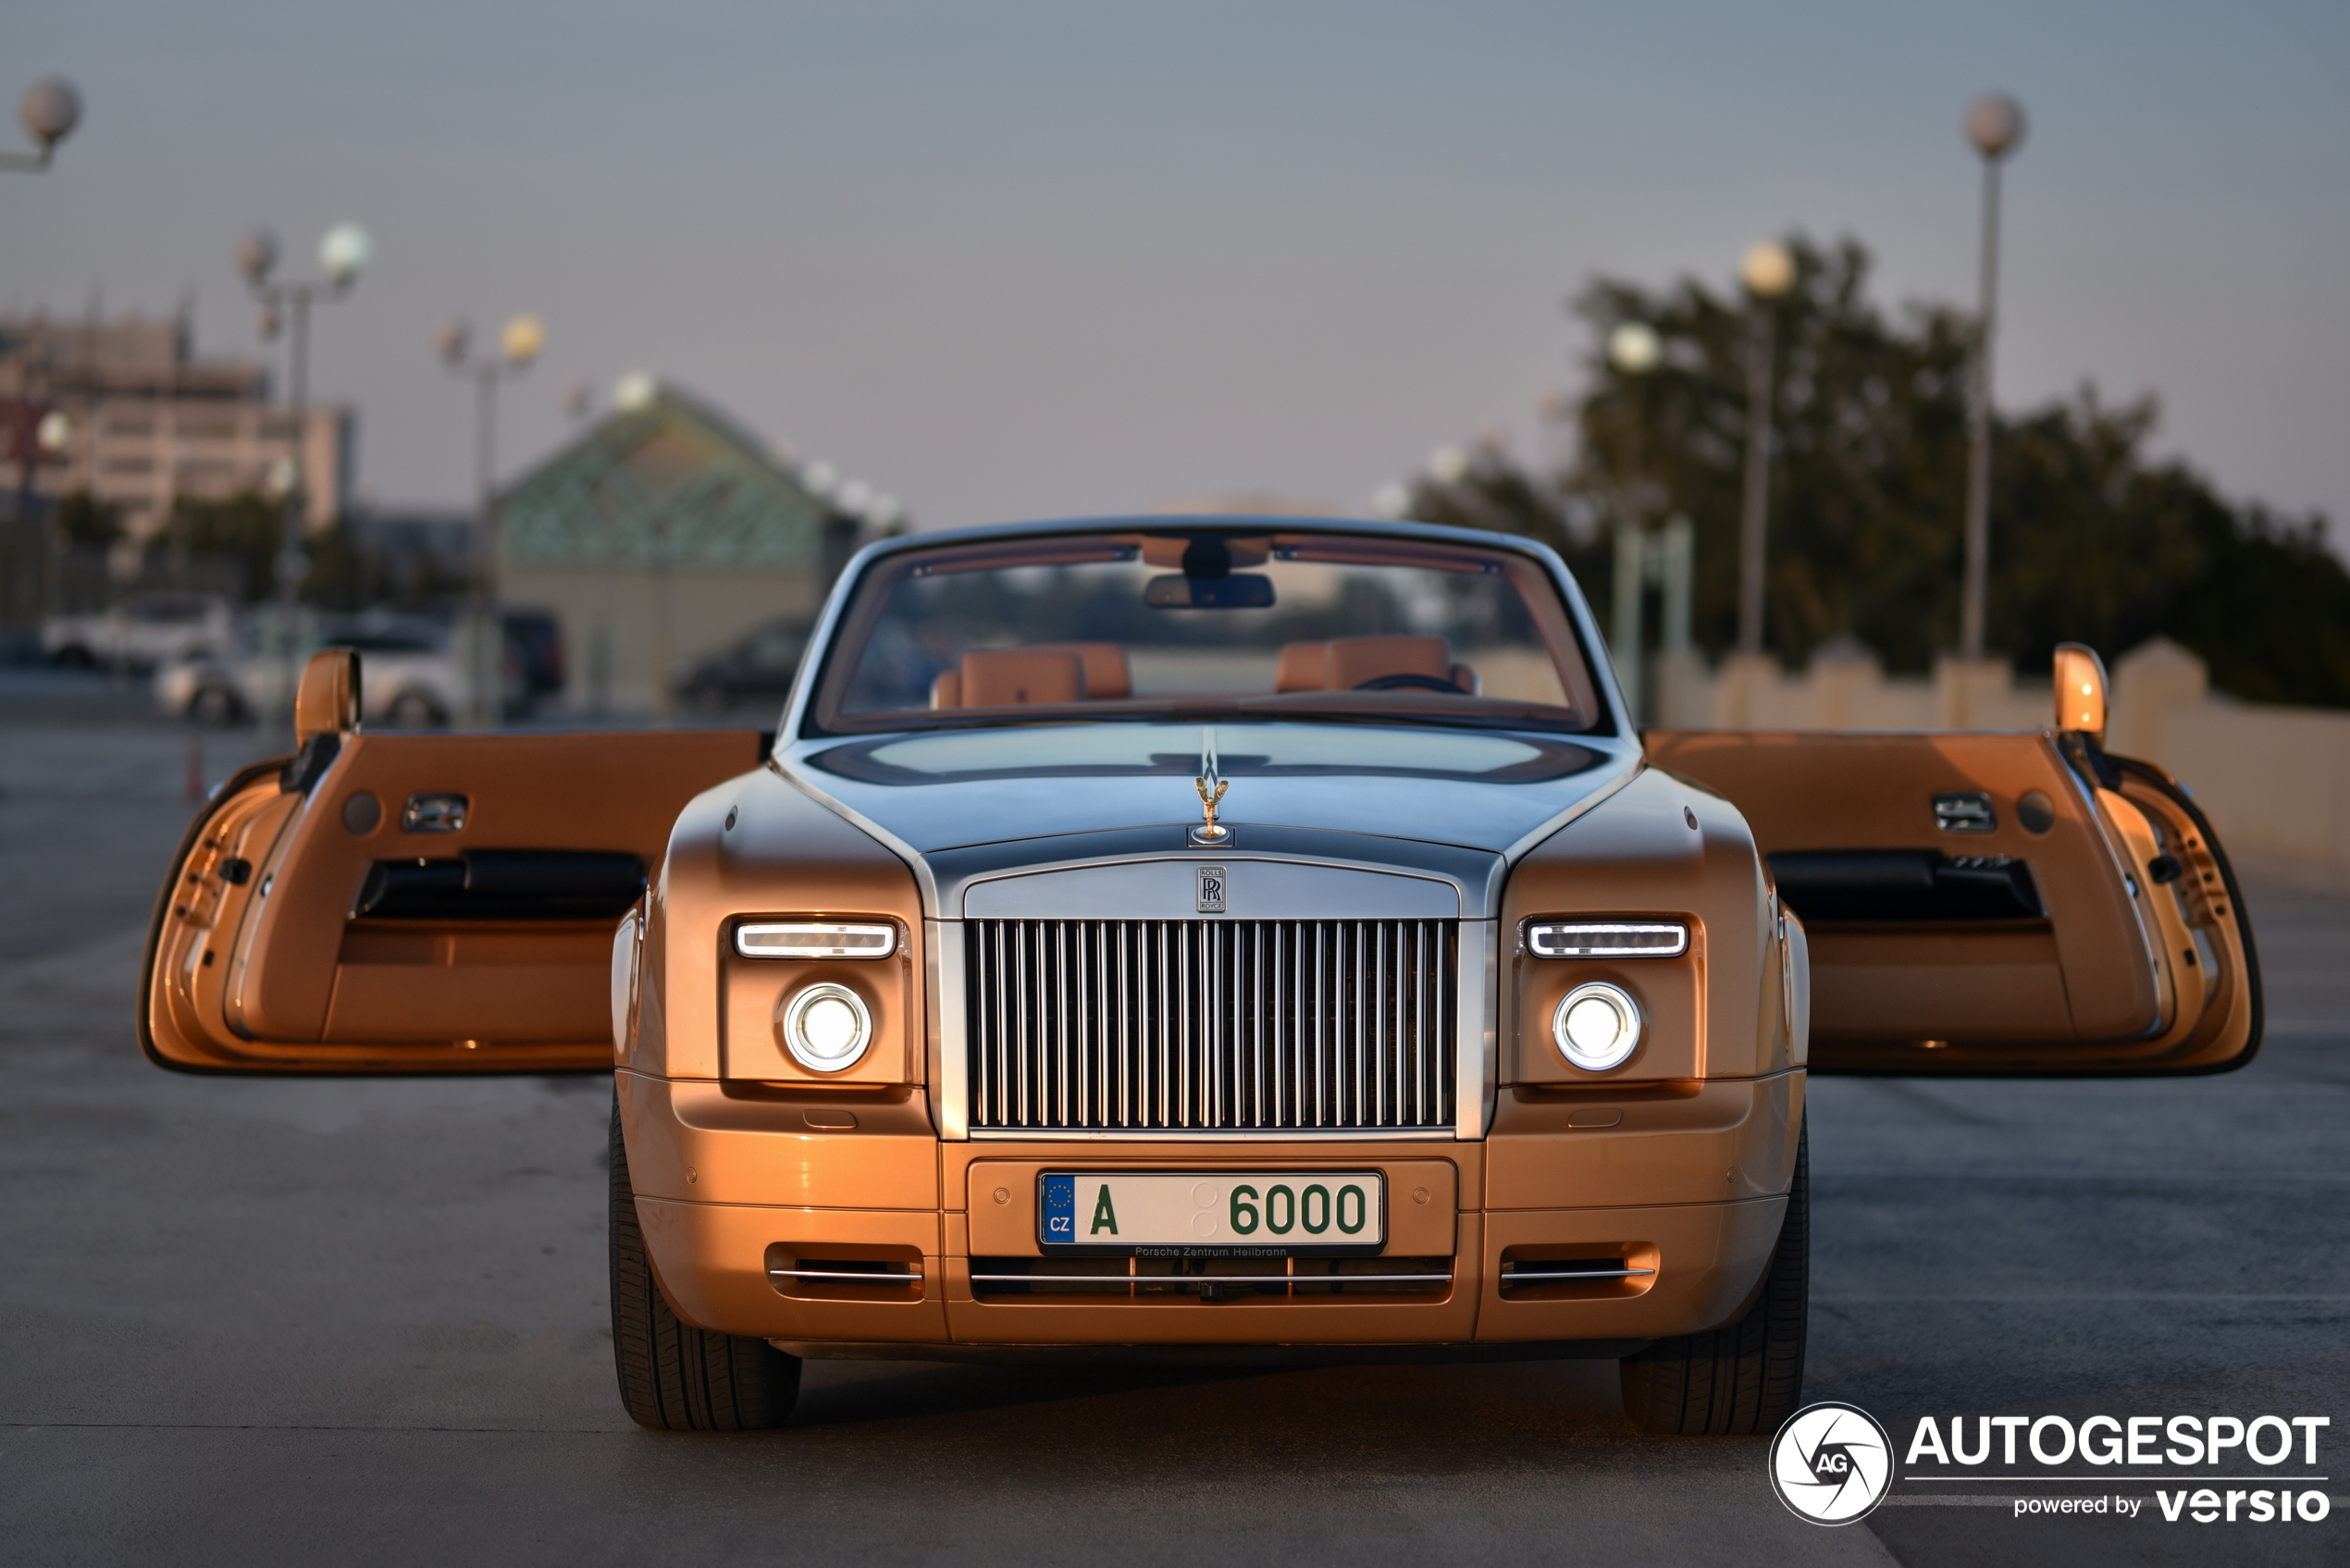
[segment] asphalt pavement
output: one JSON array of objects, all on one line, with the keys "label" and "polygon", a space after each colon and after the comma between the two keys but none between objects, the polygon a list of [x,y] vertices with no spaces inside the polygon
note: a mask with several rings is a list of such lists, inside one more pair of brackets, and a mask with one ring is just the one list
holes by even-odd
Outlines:
[{"label": "asphalt pavement", "polygon": [[[610,1364],[602,1213],[608,1083],[591,1079],[434,1082],[240,1081],[167,1075],[140,1057],[130,1021],[142,930],[167,858],[186,822],[190,735],[119,693],[0,684],[0,1562],[2202,1562],[2350,1561],[2350,1487],[2331,1468],[2331,1519],[2290,1529],[2102,1517],[2014,1517],[2010,1488],[1903,1484],[1862,1524],[1830,1531],[1794,1519],[1765,1485],[1763,1439],[1659,1439],[1624,1422],[1611,1363],[1228,1372],[810,1363],[799,1413],[783,1432],[726,1437],[642,1433],[622,1414]],[[2253,889],[2275,1027],[2253,1068],[2220,1079],[2107,1083],[1824,1080],[1813,1085],[1814,1285],[1808,1397],[1852,1401],[1902,1434],[1923,1414],[2330,1414],[2335,1452],[2350,1436],[2350,897]],[[217,779],[254,750],[249,734],[205,740],[200,769]]]}]

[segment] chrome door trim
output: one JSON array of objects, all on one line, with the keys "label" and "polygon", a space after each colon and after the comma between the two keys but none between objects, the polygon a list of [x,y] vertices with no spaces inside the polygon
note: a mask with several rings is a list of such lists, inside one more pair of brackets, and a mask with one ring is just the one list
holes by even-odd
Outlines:
[{"label": "chrome door trim", "polygon": [[2155,1017],[2138,1038],[2152,1039],[2161,1035],[2170,1026],[2178,1006],[2178,994],[2168,969],[2168,958],[2158,932],[2151,928],[2145,889],[2127,846],[2096,796],[2109,792],[2100,783],[2084,777],[2050,733],[2045,731],[2042,739],[2053,753],[2058,767],[2078,795],[2125,895],[2141,940],[2141,950],[2149,971],[2155,993]]}]

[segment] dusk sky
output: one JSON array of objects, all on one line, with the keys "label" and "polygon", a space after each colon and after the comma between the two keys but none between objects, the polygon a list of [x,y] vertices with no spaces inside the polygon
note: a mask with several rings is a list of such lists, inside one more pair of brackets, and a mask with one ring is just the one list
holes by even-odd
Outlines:
[{"label": "dusk sky", "polygon": [[1985,89],[2018,95],[2032,129],[2010,172],[1999,392],[2010,410],[2096,383],[2108,399],[2160,396],[2162,450],[2183,452],[2242,498],[2350,519],[2350,7],[2340,5],[1800,5],[889,3],[828,4],[13,0],[0,19],[0,96],[56,71],[80,85],[87,117],[47,176],[0,175],[0,310],[167,312],[192,292],[202,352],[262,353],[230,254],[241,231],[266,221],[305,271],[325,227],[356,218],[376,239],[374,268],[316,322],[314,387],[360,410],[360,488],[381,506],[464,504],[472,468],[466,397],[433,359],[434,332],[457,312],[488,327],[526,307],[547,322],[546,359],[506,397],[501,469],[511,476],[563,438],[563,389],[642,368],[709,400],[771,439],[897,494],[924,526],[1267,493],[1353,509],[1442,445],[1498,433],[1528,453],[1544,394],[1577,389],[1590,346],[1562,303],[1596,273],[1657,284],[1691,272],[1725,285],[1748,241],[1793,230],[1871,246],[1881,300],[1973,300],[1978,173],[1958,121]]}]

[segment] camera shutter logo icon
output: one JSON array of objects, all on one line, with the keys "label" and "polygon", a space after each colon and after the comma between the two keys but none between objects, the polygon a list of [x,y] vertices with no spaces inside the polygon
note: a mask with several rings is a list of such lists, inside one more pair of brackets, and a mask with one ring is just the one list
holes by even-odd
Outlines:
[{"label": "camera shutter logo icon", "polygon": [[1848,1404],[1824,1401],[1803,1408],[1788,1418],[1773,1439],[1769,1454],[1770,1477],[1775,1490],[1789,1511],[1809,1522],[1828,1526],[1843,1525],[1864,1517],[1883,1500],[1892,1479],[1891,1440],[1880,1424],[1865,1412]]}]

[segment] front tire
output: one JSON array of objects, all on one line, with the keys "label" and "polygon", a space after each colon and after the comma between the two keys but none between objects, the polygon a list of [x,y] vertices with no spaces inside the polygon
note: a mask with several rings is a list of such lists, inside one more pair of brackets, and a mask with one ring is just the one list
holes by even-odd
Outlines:
[{"label": "front tire", "polygon": [[610,1224],[611,1300],[616,1372],[624,1403],[633,1420],[649,1429],[732,1431],[772,1428],[785,1424],[796,1402],[802,1364],[760,1339],[726,1335],[691,1327],[678,1319],[662,1295],[647,1255],[634,1197],[616,1096],[611,1126]]},{"label": "front tire", "polygon": [[1624,1412],[1645,1431],[1683,1435],[1739,1435],[1773,1432],[1800,1407],[1808,1321],[1808,1128],[1800,1133],[1796,1165],[1782,1229],[1760,1295],[1742,1319],[1715,1330],[1663,1340],[1619,1363]]}]

